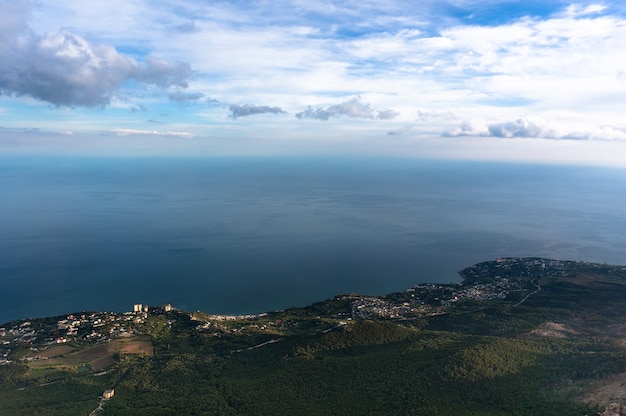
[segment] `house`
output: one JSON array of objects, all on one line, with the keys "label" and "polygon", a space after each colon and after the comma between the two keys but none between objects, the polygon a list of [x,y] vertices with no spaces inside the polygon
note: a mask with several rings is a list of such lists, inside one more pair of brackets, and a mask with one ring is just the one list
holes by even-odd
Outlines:
[{"label": "house", "polygon": [[114,389],[108,389],[110,390],[105,390],[103,394],[103,399],[109,399],[113,397],[115,393]]}]

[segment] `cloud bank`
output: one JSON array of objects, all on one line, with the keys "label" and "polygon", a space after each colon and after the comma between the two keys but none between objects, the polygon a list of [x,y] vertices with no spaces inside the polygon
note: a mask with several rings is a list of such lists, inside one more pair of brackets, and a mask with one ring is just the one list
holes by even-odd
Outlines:
[{"label": "cloud bank", "polygon": [[128,81],[133,80],[139,83],[164,88],[174,86],[186,88],[191,72],[190,64],[184,63],[173,64],[151,56],[139,61],[119,53],[114,47],[100,44],[91,44],[82,37],[67,30],[39,35],[30,30],[26,22],[28,17],[30,4],[26,2],[0,2],[0,14],[10,17],[0,25],[0,93],[6,95],[27,96],[59,106],[73,107],[77,106],[94,107],[101,107],[109,104],[114,94]]},{"label": "cloud bank", "polygon": [[346,116],[354,118],[373,119],[387,120],[395,118],[398,114],[396,111],[390,109],[377,111],[373,109],[370,104],[362,102],[358,96],[348,101],[325,108],[319,107],[315,109],[309,105],[306,110],[295,114],[298,119],[312,118],[325,121],[332,117],[341,116]]},{"label": "cloud bank", "polygon": [[626,132],[609,127],[602,127],[590,125],[569,125],[550,121],[539,118],[520,118],[513,120],[487,123],[479,120],[466,120],[457,128],[447,131],[442,135],[450,137],[471,136],[507,138],[537,138],[571,140],[626,140]]}]

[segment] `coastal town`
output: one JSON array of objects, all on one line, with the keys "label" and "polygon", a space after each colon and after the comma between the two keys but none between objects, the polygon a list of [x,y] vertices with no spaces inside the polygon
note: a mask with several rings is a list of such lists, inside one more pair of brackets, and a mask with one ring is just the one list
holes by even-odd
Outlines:
[{"label": "coastal town", "polygon": [[577,262],[572,262],[538,258],[501,258],[494,261],[480,263],[467,268],[459,273],[464,280],[456,284],[432,284],[426,283],[417,285],[403,292],[377,297],[355,296],[351,313],[355,318],[370,319],[376,317],[392,319],[403,319],[444,314],[455,303],[464,300],[482,301],[499,299],[504,300],[517,293],[532,293],[537,290],[536,280],[548,277],[564,276],[574,266],[581,264]]},{"label": "coastal town", "polygon": [[[21,357],[21,361],[31,361],[48,359],[47,354],[37,354],[52,346],[65,344],[69,342],[78,346],[110,342],[111,340],[127,338],[142,334],[141,325],[150,314],[165,314],[173,310],[172,305],[165,305],[156,308],[140,305],[134,305],[134,310],[130,312],[119,313],[109,312],[89,312],[75,313],[55,318],[33,319],[15,322],[0,328],[0,365],[6,364],[10,362],[11,353],[14,348],[27,348],[31,351]],[[172,321],[167,321],[170,326]]]},{"label": "coastal town", "polygon": [[[496,260],[473,265],[461,271],[462,282],[452,284],[419,284],[404,291],[381,296],[364,296],[356,294],[339,295],[328,301],[340,305],[328,318],[343,320],[362,319],[394,319],[403,320],[444,314],[458,302],[498,300],[518,305],[540,289],[540,279],[563,277],[585,267],[602,267],[597,264],[537,258],[501,258]],[[70,343],[77,346],[87,346],[147,334],[151,328],[145,325],[149,317],[158,317],[165,327],[169,327],[181,316],[196,322],[198,331],[217,330],[216,334],[227,332],[235,334],[250,328],[257,332],[282,327],[284,311],[267,312],[255,315],[211,315],[197,312],[193,313],[178,311],[170,304],[156,307],[134,304],[131,311],[119,313],[109,312],[81,312],[53,318],[22,320],[4,324],[0,329],[0,366],[16,359],[26,362],[47,359],[47,355],[39,353],[54,345]],[[615,266],[607,266],[606,274],[623,274],[625,269]],[[16,349],[20,350],[19,358],[13,353]]]}]

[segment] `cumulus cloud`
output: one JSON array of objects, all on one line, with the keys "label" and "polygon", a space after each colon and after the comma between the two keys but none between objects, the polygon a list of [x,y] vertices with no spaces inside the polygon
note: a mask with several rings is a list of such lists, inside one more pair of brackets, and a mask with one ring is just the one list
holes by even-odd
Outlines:
[{"label": "cumulus cloud", "polygon": [[508,138],[538,138],[572,140],[626,140],[626,132],[609,127],[602,127],[590,125],[569,125],[537,118],[520,118],[510,121],[492,122],[490,123],[478,120],[466,120],[457,128],[445,132],[444,136],[454,137],[463,136],[474,136]]},{"label": "cumulus cloud", "polygon": [[488,131],[491,136],[504,138],[521,137],[540,138],[538,137],[553,138],[560,138],[561,134],[555,127],[541,120],[532,120],[521,118],[516,120],[494,123],[488,125]]},{"label": "cumulus cloud", "polygon": [[258,105],[245,104],[243,105],[230,105],[230,110],[231,112],[230,117],[236,119],[240,117],[244,117],[253,115],[264,114],[284,114],[286,113],[282,108],[278,107],[265,106],[265,105],[260,106]]},{"label": "cumulus cloud", "polygon": [[369,103],[363,103],[359,96],[348,101],[325,108],[319,107],[315,109],[309,105],[306,110],[296,113],[296,117],[300,119],[309,118],[321,120],[328,120],[329,118],[342,115],[355,118],[376,119],[386,120],[395,118],[398,114],[395,110],[388,109],[386,110],[374,110]]},{"label": "cumulus cloud", "polygon": [[100,107],[109,104],[112,97],[122,86],[126,82],[130,80],[163,88],[174,86],[186,88],[191,71],[190,65],[186,63],[173,64],[154,57],[147,57],[141,62],[119,53],[116,49],[108,45],[92,44],[82,37],[67,30],[41,35],[31,32],[26,23],[29,11],[29,2],[0,2],[0,12],[4,16],[18,15],[0,23],[0,93],[5,95],[28,96],[60,106],[75,106]]}]

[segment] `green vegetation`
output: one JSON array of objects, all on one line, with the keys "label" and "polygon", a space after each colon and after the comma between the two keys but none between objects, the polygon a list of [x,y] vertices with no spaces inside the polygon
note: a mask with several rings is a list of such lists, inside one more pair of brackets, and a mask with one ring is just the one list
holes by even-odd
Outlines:
[{"label": "green vegetation", "polygon": [[[625,272],[619,267],[537,259],[511,259],[468,267],[464,286],[422,285],[410,291],[374,298],[346,294],[308,307],[250,317],[228,318],[195,313],[153,311],[141,319],[131,319],[133,335],[108,343],[79,341],[38,351],[37,355],[62,355],[44,360],[25,360],[35,353],[24,346],[14,345],[9,356],[11,363],[0,365],[0,415],[88,414],[98,406],[103,390],[115,388],[115,397],[103,402],[104,415],[390,415],[583,415],[601,412],[609,403],[594,392],[595,384],[613,379],[619,387],[626,377],[626,293]],[[114,363],[101,370],[83,362],[105,358]],[[29,324],[34,328],[57,327],[59,318]],[[360,319],[365,310],[371,317]],[[154,355],[146,347],[150,341]]]}]

